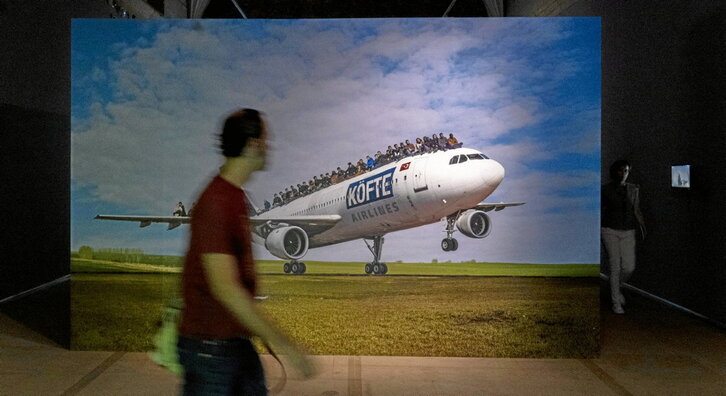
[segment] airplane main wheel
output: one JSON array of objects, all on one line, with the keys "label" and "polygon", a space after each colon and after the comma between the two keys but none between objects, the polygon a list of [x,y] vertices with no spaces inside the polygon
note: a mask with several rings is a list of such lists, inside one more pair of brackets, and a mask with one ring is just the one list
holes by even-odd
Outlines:
[{"label": "airplane main wheel", "polygon": [[299,264],[297,263],[292,263],[291,268],[292,273],[297,274],[299,274],[300,268]]},{"label": "airplane main wheel", "polygon": [[381,270],[381,274],[384,275],[388,272],[388,268],[386,264],[384,263],[382,263],[381,266],[382,267]]},{"label": "airplane main wheel", "polygon": [[450,238],[446,238],[442,240],[441,245],[442,249],[445,251],[451,251],[453,246],[452,239]]},{"label": "airplane main wheel", "polygon": [[306,267],[305,263],[301,262],[300,264],[299,262],[300,268],[299,273],[302,274],[304,274],[306,271]]},{"label": "airplane main wheel", "polygon": [[379,275],[380,273],[381,268],[379,263],[375,263],[374,265],[373,263],[373,269],[372,269],[374,274]]},{"label": "airplane main wheel", "polygon": [[290,263],[285,263],[283,266],[284,273],[289,274],[291,271],[291,267]]},{"label": "airplane main wheel", "polygon": [[373,271],[373,267],[371,263],[367,263],[366,265],[365,263],[365,273],[367,274],[371,274]]},{"label": "airplane main wheel", "polygon": [[451,251],[456,251],[458,248],[458,241],[456,239],[452,238],[451,240],[452,242],[452,246]]}]

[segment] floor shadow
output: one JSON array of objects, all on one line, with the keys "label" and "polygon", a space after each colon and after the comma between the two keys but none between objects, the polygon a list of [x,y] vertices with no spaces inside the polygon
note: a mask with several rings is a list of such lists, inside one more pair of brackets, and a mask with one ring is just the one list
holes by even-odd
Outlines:
[{"label": "floor shadow", "polygon": [[70,348],[70,279],[47,288],[17,299],[0,304],[0,311],[12,319],[37,332],[62,347],[68,349]]}]

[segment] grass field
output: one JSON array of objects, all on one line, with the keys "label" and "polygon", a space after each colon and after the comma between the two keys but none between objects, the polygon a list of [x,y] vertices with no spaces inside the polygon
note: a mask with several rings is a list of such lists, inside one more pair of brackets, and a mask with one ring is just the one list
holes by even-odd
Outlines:
[{"label": "grass field", "polygon": [[[261,293],[269,298],[260,302],[263,311],[313,354],[424,356],[457,356],[579,358],[594,357],[598,351],[599,314],[597,278],[559,277],[492,277],[394,276],[409,269],[403,264],[390,264],[388,276],[318,276],[312,271],[316,266],[309,262],[306,276],[282,275],[261,275]],[[72,277],[72,349],[142,351],[152,349],[151,339],[165,303],[178,292],[179,274],[108,274],[74,273]],[[352,273],[363,272],[356,263]],[[319,271],[329,271],[322,264]],[[438,264],[445,267],[455,264]]]},{"label": "grass field", "polygon": [[[532,264],[510,263],[478,263],[474,262],[456,263],[394,263],[387,263],[389,270],[388,275],[428,275],[451,276],[537,276],[560,277],[597,277],[599,273],[599,264]],[[71,263],[71,272],[76,273],[90,272],[94,273],[99,272],[159,273],[180,272],[182,268],[142,263],[128,263],[112,261],[72,258]],[[365,263],[349,262],[345,263],[306,261],[307,275],[335,274],[342,275],[350,274],[357,275],[364,274],[363,268]],[[258,260],[257,264],[258,272],[262,274],[282,274],[283,261],[276,261]]]},{"label": "grass field", "polygon": [[71,272],[74,273],[181,273],[181,267],[173,267],[141,263],[129,263],[91,259],[72,258],[71,261]]}]

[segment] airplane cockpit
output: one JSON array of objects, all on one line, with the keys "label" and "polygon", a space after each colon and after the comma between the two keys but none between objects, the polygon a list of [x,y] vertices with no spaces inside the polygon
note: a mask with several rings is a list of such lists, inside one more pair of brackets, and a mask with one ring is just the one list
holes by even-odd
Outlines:
[{"label": "airplane cockpit", "polygon": [[480,153],[476,153],[472,154],[462,154],[453,156],[450,160],[449,163],[451,165],[465,162],[469,160],[475,160],[488,159],[490,158],[485,155]]}]

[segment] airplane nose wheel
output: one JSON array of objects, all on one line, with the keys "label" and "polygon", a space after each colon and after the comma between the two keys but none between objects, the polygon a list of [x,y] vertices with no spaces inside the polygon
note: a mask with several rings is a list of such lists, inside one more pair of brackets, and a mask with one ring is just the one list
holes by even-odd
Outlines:
[{"label": "airplane nose wheel", "polygon": [[446,238],[442,240],[441,245],[442,249],[445,251],[456,251],[458,248],[458,241],[454,238]]},{"label": "airplane nose wheel", "polygon": [[441,246],[444,251],[456,251],[458,248],[458,241],[454,238],[451,237],[455,230],[455,225],[456,221],[462,212],[460,211],[450,215],[446,219],[447,224],[445,232],[446,230],[447,237],[441,241]]},{"label": "airplane nose wheel", "polygon": [[306,271],[306,266],[304,262],[291,261],[290,263],[286,263],[283,265],[283,269],[286,274],[292,273],[295,274],[304,274]]}]

